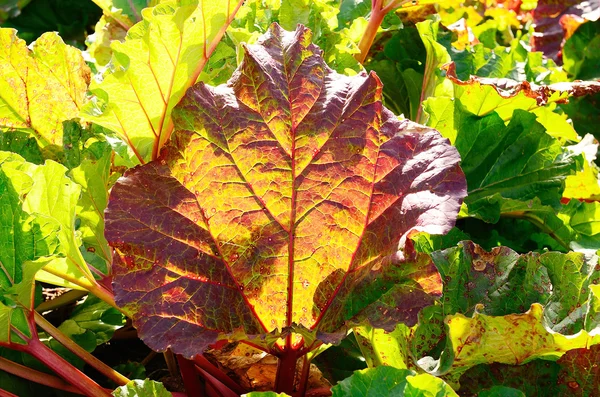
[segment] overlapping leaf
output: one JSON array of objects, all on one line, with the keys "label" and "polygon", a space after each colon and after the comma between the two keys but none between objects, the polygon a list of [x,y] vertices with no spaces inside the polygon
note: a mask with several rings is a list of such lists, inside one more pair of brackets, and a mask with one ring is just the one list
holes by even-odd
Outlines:
[{"label": "overlapping leaf", "polygon": [[327,68],[305,27],[291,34],[274,25],[258,46],[249,46],[243,63],[228,84],[214,88],[200,84],[191,89],[173,114],[178,129],[172,142],[157,161],[130,171],[112,189],[107,215],[107,237],[122,259],[115,267],[116,300],[131,313],[142,338],[156,350],[172,346],[174,351],[190,356],[198,353],[220,334],[240,330],[248,334],[260,334],[295,325],[315,331],[334,332],[348,319],[368,319],[383,327],[392,327],[399,319],[414,324],[418,310],[430,302],[439,285],[428,261],[419,260],[398,266],[397,245],[412,229],[441,234],[452,227],[465,187],[456,152],[436,131],[396,118],[381,105],[381,84],[374,75],[342,76]]},{"label": "overlapping leaf", "polygon": [[556,362],[561,365],[562,369],[559,375],[559,384],[561,384],[568,395],[575,396],[593,396],[600,393],[600,345],[595,345],[588,348],[575,349],[568,352]]},{"label": "overlapping leaf", "polygon": [[593,1],[586,1],[582,2],[575,0],[539,0],[538,5],[533,12],[536,33],[531,39],[534,50],[544,52],[545,56],[559,61],[561,57],[561,51],[564,41],[583,20],[589,20],[596,21],[600,16],[600,10],[597,2]]},{"label": "overlapping leaf", "polygon": [[95,0],[96,4],[101,8],[104,14],[96,24],[94,34],[90,35],[86,38],[87,51],[99,66],[105,66],[110,60],[112,56],[112,51],[110,47],[112,41],[123,41],[129,29],[143,18],[141,12],[143,8],[156,5],[159,1],[155,0],[126,1],[120,0]]},{"label": "overlapping leaf", "polygon": [[600,275],[593,265],[586,262],[583,254],[571,252],[567,254],[552,252],[542,254],[532,253],[520,255],[506,247],[496,247],[490,253],[471,242],[462,242],[456,247],[433,253],[433,258],[445,282],[443,306],[445,314],[463,313],[470,316],[477,306],[480,313],[489,315],[498,316],[524,312],[533,303],[544,304],[544,320],[555,331],[567,334],[574,334],[585,328],[591,330],[600,323],[592,324],[593,320],[589,320],[589,326],[584,327],[584,322],[589,310],[590,286],[594,286],[600,279]]},{"label": "overlapping leaf", "polygon": [[[445,322],[448,328],[446,348],[435,368],[429,368],[436,374],[441,374],[451,370],[457,375],[469,368],[478,364],[495,362],[516,365],[523,364],[538,358],[554,360],[570,350],[600,344],[600,335],[596,332],[588,333],[582,330],[575,335],[567,336],[548,330],[544,325],[542,305],[535,303],[526,313],[501,316],[490,316],[482,314],[476,312],[471,318],[458,314],[446,317]],[[429,361],[422,361],[423,365]]]},{"label": "overlapping leaf", "polygon": [[56,33],[45,33],[35,43],[32,50],[28,49],[25,42],[17,38],[15,29],[0,29],[0,134],[15,130],[25,132],[29,135],[35,137],[41,146],[62,145],[63,121],[77,117],[84,100],[90,77],[90,71],[81,54],[77,49],[64,44]]},{"label": "overlapping leaf", "polygon": [[114,41],[111,47],[113,51],[112,70],[105,73],[101,82],[94,81],[89,88],[96,98],[87,104],[81,115],[87,119],[117,133],[132,148],[141,163],[157,158],[161,147],[169,140],[173,127],[171,112],[190,86],[195,83],[207,61],[243,1],[203,2],[196,0],[173,0],[161,2],[158,6],[142,10],[143,20],[130,29],[124,42]]},{"label": "overlapping leaf", "polygon": [[428,374],[418,374],[411,370],[401,369],[385,366],[375,367],[355,372],[353,376],[341,382],[332,388],[333,396],[336,397],[365,396],[373,397],[384,396],[396,397],[409,396],[439,396],[454,397],[459,396],[444,381]]},{"label": "overlapping leaf", "polygon": [[19,339],[11,330],[11,326],[19,330],[22,334],[30,335],[29,325],[26,319],[26,310],[31,310],[33,303],[33,297],[34,277],[37,271],[45,265],[53,254],[57,253],[59,224],[51,218],[41,215],[31,214],[23,210],[22,197],[34,181],[26,173],[28,166],[20,156],[0,151],[0,296],[0,343],[7,343],[11,342],[22,343]]}]

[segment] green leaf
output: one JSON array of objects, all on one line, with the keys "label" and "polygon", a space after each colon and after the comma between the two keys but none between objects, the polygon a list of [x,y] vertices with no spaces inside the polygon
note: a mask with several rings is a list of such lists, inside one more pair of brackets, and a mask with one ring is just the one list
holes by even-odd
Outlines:
[{"label": "green leaf", "polygon": [[[426,60],[423,79],[423,85],[420,98],[420,102],[424,102],[427,98],[443,95],[452,92],[452,84],[442,75],[441,66],[451,61],[451,58],[446,49],[443,45],[437,42],[438,33],[440,26],[439,21],[427,20],[416,24],[426,50]],[[427,115],[423,112],[420,106],[415,119],[417,123],[425,123],[427,119]]]},{"label": "green leaf", "polygon": [[78,229],[87,252],[94,253],[102,258],[108,263],[112,263],[112,257],[110,249],[104,235],[104,211],[108,202],[108,193],[112,151],[107,146],[103,146],[102,156],[98,158],[91,157],[83,159],[79,165],[71,170],[69,174],[72,180],[76,183],[81,186],[81,196],[78,200],[76,210],[77,218],[81,222]]},{"label": "green leaf", "polygon": [[160,150],[169,139],[173,128],[171,113],[175,105],[181,100],[186,90],[196,82],[208,59],[243,1],[198,3],[198,0],[169,0],[151,8],[147,8],[142,12],[143,20],[129,30],[123,43],[114,40],[111,46],[113,53],[111,69],[104,74],[101,82],[93,81],[89,88],[96,97],[82,110],[82,117],[113,131],[128,144],[142,163],[157,158]]},{"label": "green leaf", "polygon": [[584,329],[584,320],[590,296],[589,288],[599,281],[600,275],[593,265],[587,262],[583,254],[572,252],[565,254],[555,252],[519,254],[505,247],[497,247],[488,252],[471,242],[466,241],[453,248],[433,253],[432,257],[444,281],[444,295],[443,306],[445,314],[463,313],[470,316],[477,307],[478,312],[496,316],[523,312],[527,307],[536,302],[544,305],[544,318],[553,331],[568,334],[572,334]]},{"label": "green leaf", "polygon": [[523,364],[538,358],[555,360],[570,350],[589,346],[600,343],[600,335],[581,331],[574,335],[567,336],[547,330],[543,316],[543,307],[535,302],[526,313],[501,316],[490,316],[476,312],[471,318],[458,314],[447,316],[445,322],[448,328],[446,347],[437,365],[429,368],[434,374],[442,374],[452,370],[454,374],[459,374],[478,364],[495,362],[515,365]]},{"label": "green leaf", "polygon": [[117,388],[113,391],[112,395],[116,397],[171,397],[172,395],[163,385],[162,383],[147,379],[145,380],[133,380],[123,386]]},{"label": "green leaf", "polygon": [[0,325],[0,342],[24,342],[10,332],[10,325],[14,326],[26,335],[30,335],[29,325],[26,320],[26,311],[33,308],[33,298],[34,278],[37,272],[49,262],[58,249],[59,224],[49,217],[38,214],[30,214],[22,208],[21,196],[31,185],[30,177],[21,170],[28,168],[23,166],[24,160],[17,155],[0,152]]},{"label": "green leaf", "polygon": [[355,372],[355,374],[332,388],[333,397],[340,397],[361,396],[370,397],[433,396],[443,396],[448,397],[459,396],[444,381],[428,374],[416,374],[414,371],[385,366],[380,366],[375,368],[371,368]]},{"label": "green leaf", "polygon": [[60,243],[59,252],[64,256],[53,260],[36,276],[38,280],[45,281],[59,285],[66,285],[62,277],[82,285],[89,285],[94,279],[80,252],[81,239],[76,232],[75,220],[76,210],[81,192],[81,186],[74,182],[66,176],[67,168],[53,161],[46,161],[45,165],[37,167],[31,176],[33,184],[22,204],[25,211],[38,213],[54,219],[60,224],[61,228],[59,235]]},{"label": "green leaf", "polygon": [[353,328],[358,344],[362,351],[367,364],[370,368],[378,366],[385,365],[401,369],[413,369],[415,366],[410,356],[409,342],[410,328],[403,324],[398,324],[394,330],[390,332],[386,332],[381,329],[377,329],[367,325]]},{"label": "green leaf", "polygon": [[565,70],[575,79],[586,80],[597,80],[600,76],[600,21],[588,22],[581,25],[569,39],[564,44],[562,53]]},{"label": "green leaf", "polygon": [[21,131],[10,131],[4,132],[0,131],[0,150],[7,151],[19,154],[27,161],[36,164],[41,164],[44,160],[41,150],[35,138],[31,137],[28,133]]},{"label": "green leaf", "polygon": [[39,144],[43,148],[49,145],[62,146],[63,121],[77,117],[84,101],[90,77],[90,71],[79,50],[64,44],[61,38],[55,33],[45,33],[35,43],[32,50],[28,49],[24,41],[17,38],[15,30],[1,28],[0,36],[0,133],[17,130],[36,138]]},{"label": "green leaf", "polygon": [[491,388],[484,390],[477,394],[478,397],[527,397],[522,391],[512,388],[504,386],[495,386]]},{"label": "green leaf", "polygon": [[520,390],[527,396],[559,396],[558,374],[561,367],[556,362],[538,359],[521,365],[493,364],[480,364],[466,371],[460,378],[460,382],[461,386],[459,392],[463,395],[475,395],[482,390],[498,387],[505,387]]}]

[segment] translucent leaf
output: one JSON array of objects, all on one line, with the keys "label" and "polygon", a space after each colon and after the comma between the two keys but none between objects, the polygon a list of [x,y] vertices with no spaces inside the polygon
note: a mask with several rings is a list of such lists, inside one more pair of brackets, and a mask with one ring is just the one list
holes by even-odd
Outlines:
[{"label": "translucent leaf", "polygon": [[200,2],[196,0],[162,1],[158,6],[142,10],[143,20],[130,29],[124,42],[114,41],[111,47],[113,51],[112,69],[106,72],[100,81],[93,81],[89,89],[96,97],[82,110],[82,117],[113,131],[130,146],[142,163],[157,158],[159,151],[169,139],[173,128],[171,113],[174,107],[184,95],[186,90],[195,83],[211,54],[243,1],[219,2]]},{"label": "translucent leaf", "polygon": [[381,105],[381,84],[375,75],[342,76],[327,67],[305,27],[289,33],[274,25],[258,45],[248,46],[244,61],[227,85],[212,87],[200,83],[190,90],[173,113],[177,132],[158,160],[130,171],[112,189],[107,215],[106,236],[121,258],[115,266],[115,290],[117,302],[131,313],[142,338],[156,350],[172,346],[174,351],[192,357],[222,334],[257,335],[294,327],[322,337],[340,330],[346,320],[367,320],[378,327],[393,328],[398,321],[415,324],[418,311],[432,302],[439,289],[439,278],[428,258],[397,254],[409,232],[421,230],[441,234],[452,228],[466,186],[458,165],[458,153],[435,131],[395,117]]},{"label": "translucent leaf", "polygon": [[78,49],[66,45],[56,33],[45,33],[33,45],[32,51],[28,49],[25,42],[16,36],[16,30],[0,28],[0,133],[16,130],[25,132],[34,137],[42,147],[53,145],[62,146],[63,121],[77,117],[84,101],[90,77],[90,70]]}]

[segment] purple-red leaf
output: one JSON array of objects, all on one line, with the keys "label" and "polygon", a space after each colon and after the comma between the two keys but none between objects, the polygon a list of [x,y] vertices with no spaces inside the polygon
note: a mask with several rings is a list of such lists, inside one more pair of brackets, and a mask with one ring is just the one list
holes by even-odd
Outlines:
[{"label": "purple-red leaf", "polygon": [[533,11],[535,31],[531,38],[532,50],[543,52],[546,57],[551,58],[562,64],[562,47],[565,41],[577,28],[582,23],[587,20],[596,21],[600,16],[600,6],[597,0],[590,1],[568,0],[539,0],[537,6]]},{"label": "purple-red leaf", "polygon": [[429,282],[436,279],[420,261],[400,260],[397,253],[409,231],[420,230],[438,234],[451,229],[467,187],[457,152],[437,131],[397,118],[381,105],[382,85],[376,75],[343,76],[326,67],[319,48],[311,44],[311,32],[303,27],[288,33],[275,24],[257,45],[247,46],[244,61],[227,84],[212,88],[201,83],[191,88],[173,113],[175,130],[171,144],[165,148],[158,160],[130,171],[113,187],[107,212],[106,236],[121,258],[115,265],[115,290],[117,302],[131,314],[141,337],[158,351],[169,347],[188,357],[199,353],[220,335],[263,335],[295,327],[326,334],[335,332],[349,319],[369,319],[378,324],[383,311],[400,313],[393,318],[414,322],[418,309],[431,302]]}]

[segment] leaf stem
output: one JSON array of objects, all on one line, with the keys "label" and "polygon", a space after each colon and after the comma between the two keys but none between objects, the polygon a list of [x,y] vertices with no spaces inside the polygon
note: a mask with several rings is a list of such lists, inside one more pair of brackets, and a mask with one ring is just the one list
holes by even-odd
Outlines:
[{"label": "leaf stem", "polygon": [[381,7],[384,0],[373,0],[372,5],[371,15],[369,19],[368,24],[362,37],[358,45],[360,52],[361,53],[355,54],[355,58],[362,64],[363,64],[367,56],[367,55],[385,15],[382,11]]},{"label": "leaf stem", "polygon": [[60,307],[65,306],[76,301],[84,296],[88,295],[88,291],[85,291],[73,289],[51,300],[43,302],[34,309],[41,313],[59,308]]},{"label": "leaf stem", "polygon": [[571,249],[568,243],[563,240],[555,234],[553,229],[547,228],[544,222],[541,218],[529,212],[523,211],[515,211],[511,212],[501,213],[501,217],[524,219],[530,222],[541,230],[549,235],[567,250]]},{"label": "leaf stem", "polygon": [[102,286],[94,279],[81,278],[73,277],[67,274],[55,271],[54,269],[44,268],[43,270],[49,273],[87,290],[102,300],[106,303],[115,308],[121,312],[125,314],[121,308],[117,306],[115,302],[113,293]]},{"label": "leaf stem", "polygon": [[205,371],[198,367],[196,367],[197,369],[204,378],[206,382],[206,386],[208,394],[215,394],[220,397],[237,397],[238,395]]},{"label": "leaf stem", "polygon": [[180,355],[176,356],[179,367],[180,372],[186,392],[190,396],[204,396],[204,388],[200,381],[193,362],[184,358]]},{"label": "leaf stem", "polygon": [[45,386],[77,394],[82,394],[82,392],[62,379],[52,375],[41,372],[17,363],[11,361],[0,356],[0,370],[1,370],[27,380],[38,383]]},{"label": "leaf stem", "polygon": [[311,363],[306,354],[303,357],[303,364],[300,376],[299,384],[298,389],[298,396],[305,396],[308,384],[308,379],[309,379]]},{"label": "leaf stem", "polygon": [[193,360],[196,365],[214,377],[229,388],[236,393],[240,395],[246,393],[247,391],[222,371],[211,363],[211,362],[202,355],[196,355]]},{"label": "leaf stem", "polygon": [[28,344],[22,350],[38,359],[61,377],[81,391],[88,397],[111,397],[110,393],[101,387],[94,381],[80,371],[40,341],[35,334],[34,338],[28,340]]},{"label": "leaf stem", "polygon": [[294,390],[296,370],[296,365],[298,357],[297,351],[288,346],[278,355],[278,363],[275,382],[275,391],[278,393],[285,393],[291,395]]},{"label": "leaf stem", "polygon": [[0,397],[18,397],[18,396],[5,390],[0,388]]},{"label": "leaf stem", "polygon": [[372,5],[371,14],[367,26],[358,46],[361,53],[355,54],[355,58],[362,64],[363,64],[372,45],[381,24],[385,16],[391,11],[411,1],[412,0],[392,0],[389,4],[385,5],[385,0],[372,0]]},{"label": "leaf stem", "polygon": [[46,320],[42,315],[35,311],[34,312],[34,319],[37,325],[41,327],[45,331],[72,352],[91,366],[120,386],[127,384],[130,380],[104,363],[81,347]]}]

